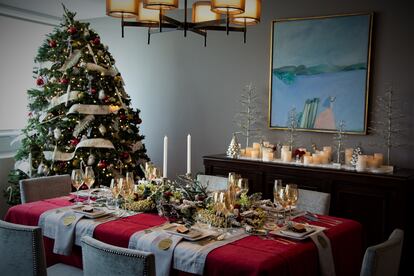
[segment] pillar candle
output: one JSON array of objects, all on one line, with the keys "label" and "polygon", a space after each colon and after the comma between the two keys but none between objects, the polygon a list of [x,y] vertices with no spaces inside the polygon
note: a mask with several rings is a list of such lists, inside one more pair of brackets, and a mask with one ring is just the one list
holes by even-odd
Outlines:
[{"label": "pillar candle", "polygon": [[260,152],[261,151],[257,149],[253,149],[251,152],[251,157],[254,158],[259,158]]},{"label": "pillar candle", "polygon": [[312,163],[315,164],[319,164],[321,163],[320,156],[319,154],[312,154]]},{"label": "pillar candle", "polygon": [[271,150],[267,149],[263,151],[262,156],[262,160],[265,161],[272,161],[274,158],[274,154]]},{"label": "pillar candle", "polygon": [[246,157],[251,157],[251,153],[253,149],[252,147],[246,147],[245,153]]},{"label": "pillar candle", "polygon": [[328,159],[328,164],[331,161],[332,157],[332,147],[330,146],[325,146],[324,145],[323,150],[326,154]]},{"label": "pillar candle", "polygon": [[347,165],[351,165],[351,163],[353,152],[353,148],[349,148],[345,149],[345,164]]},{"label": "pillar candle", "polygon": [[282,150],[282,161],[285,162],[291,162],[292,158],[292,152],[288,150]]},{"label": "pillar candle", "polygon": [[329,162],[330,157],[330,153],[326,151],[323,151],[319,153],[319,157],[321,165],[322,164],[328,164]]},{"label": "pillar candle", "polygon": [[167,178],[167,165],[168,149],[168,137],[166,136],[164,137],[164,141],[163,158],[163,178]]},{"label": "pillar candle", "polygon": [[260,149],[261,146],[260,143],[254,142],[253,145],[253,149],[261,150]]},{"label": "pillar candle", "polygon": [[312,164],[312,156],[305,155],[304,158],[304,165],[308,165]]},{"label": "pillar candle", "polygon": [[192,135],[188,134],[187,139],[187,174],[191,174],[191,136]]},{"label": "pillar candle", "polygon": [[384,157],[382,153],[374,153],[374,158],[378,160],[378,166],[382,166],[383,164]]},{"label": "pillar candle", "polygon": [[367,156],[365,155],[359,155],[358,158],[356,166],[356,170],[359,171],[365,171],[367,167]]},{"label": "pillar candle", "polygon": [[240,152],[240,156],[243,156],[241,157],[245,156],[246,152],[246,149],[241,149]]}]

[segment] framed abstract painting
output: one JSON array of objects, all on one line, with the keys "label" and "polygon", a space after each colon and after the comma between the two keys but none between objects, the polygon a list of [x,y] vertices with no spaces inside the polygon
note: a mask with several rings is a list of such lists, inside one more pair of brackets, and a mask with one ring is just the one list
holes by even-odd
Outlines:
[{"label": "framed abstract painting", "polygon": [[274,20],[272,24],[269,99],[269,128],[274,129],[286,129],[294,121],[297,126],[297,130],[324,132],[336,132],[339,126],[339,122],[343,121],[345,125],[345,132],[352,134],[366,134],[367,128],[367,115],[369,84],[372,29],[373,13],[367,13]]}]

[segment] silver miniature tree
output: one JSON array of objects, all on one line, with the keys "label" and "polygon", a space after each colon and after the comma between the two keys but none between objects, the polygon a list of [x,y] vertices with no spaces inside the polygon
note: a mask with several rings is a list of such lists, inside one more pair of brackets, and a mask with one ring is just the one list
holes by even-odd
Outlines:
[{"label": "silver miniature tree", "polygon": [[246,139],[246,147],[248,147],[250,139],[260,137],[261,129],[260,125],[262,115],[261,114],[258,107],[258,95],[255,86],[251,83],[246,85],[244,89],[244,93],[241,94],[241,98],[240,102],[243,110],[235,115],[235,121],[241,131],[240,132]]},{"label": "silver miniature tree", "polygon": [[341,120],[338,125],[336,134],[334,136],[334,140],[336,143],[337,154],[336,163],[340,164],[341,162],[341,154],[343,151],[343,141],[345,137],[346,137],[344,133],[345,131],[345,121]]},{"label": "silver miniature tree", "polygon": [[377,107],[379,111],[378,114],[384,114],[384,118],[377,121],[373,121],[373,126],[369,128],[371,130],[382,138],[384,142],[380,145],[384,145],[387,149],[387,165],[390,165],[391,161],[391,152],[392,148],[400,147],[405,145],[397,142],[398,137],[400,137],[404,131],[404,127],[402,125],[401,120],[405,118],[403,114],[396,110],[395,111],[395,106],[398,100],[394,96],[394,89],[392,84],[389,84],[386,89],[384,96],[378,96],[376,100]]},{"label": "silver miniature tree", "polygon": [[288,133],[287,137],[290,150],[292,151],[295,143],[296,135],[297,135],[296,130],[298,126],[297,114],[296,109],[294,106],[288,113],[288,130],[287,128]]}]

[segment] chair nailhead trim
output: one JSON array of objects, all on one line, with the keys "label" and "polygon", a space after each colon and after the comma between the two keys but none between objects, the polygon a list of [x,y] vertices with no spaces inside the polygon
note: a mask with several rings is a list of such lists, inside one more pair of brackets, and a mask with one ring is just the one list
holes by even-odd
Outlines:
[{"label": "chair nailhead trim", "polygon": [[107,253],[116,255],[129,257],[143,259],[144,261],[144,266],[143,275],[148,275],[147,258],[148,257],[137,254],[121,252],[109,249],[107,249],[101,248],[91,244],[84,241],[87,245],[92,247],[96,249]]},{"label": "chair nailhead trim", "polygon": [[37,256],[37,252],[38,244],[36,238],[35,231],[30,229],[20,229],[4,227],[0,226],[0,228],[7,230],[17,231],[26,232],[30,232],[32,235],[32,249],[33,267],[34,275],[36,275],[40,274],[38,270],[40,265]]}]

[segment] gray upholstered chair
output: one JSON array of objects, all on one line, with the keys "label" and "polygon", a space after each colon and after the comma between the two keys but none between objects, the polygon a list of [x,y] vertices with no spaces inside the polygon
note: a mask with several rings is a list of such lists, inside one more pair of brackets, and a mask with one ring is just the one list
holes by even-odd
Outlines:
[{"label": "gray upholstered chair", "polygon": [[198,181],[205,186],[207,186],[207,191],[211,192],[212,191],[223,190],[227,189],[228,183],[228,179],[229,178],[216,176],[199,174],[197,176],[197,181]]},{"label": "gray upholstered chair", "polygon": [[391,234],[388,240],[380,244],[374,246],[368,247],[364,255],[362,267],[360,275],[363,276],[398,276],[401,255],[403,243],[404,235],[404,231],[399,229],[395,229]]},{"label": "gray upholstered chair", "polygon": [[319,192],[307,190],[299,189],[299,195],[297,204],[297,208],[301,210],[308,211],[314,213],[323,215],[327,215],[329,214],[330,202],[330,194],[326,193]]},{"label": "gray upholstered chair", "polygon": [[21,276],[37,275],[41,276],[46,275],[56,275],[60,276],[79,275],[83,275],[81,270],[75,267],[62,264],[56,264],[46,269],[45,253],[44,250],[42,232],[40,227],[26,226],[10,223],[0,220],[0,274],[4,276]]},{"label": "gray upholstered chair", "polygon": [[51,176],[20,180],[20,189],[21,199],[22,203],[27,203],[40,200],[62,196],[67,195],[71,192],[71,179],[69,175],[57,175],[55,176]]},{"label": "gray upholstered chair", "polygon": [[155,256],[151,253],[114,246],[107,244],[90,237],[86,236],[82,238],[82,247],[83,267],[84,275],[88,276],[107,275],[105,276],[126,275],[142,275],[155,276]]}]

